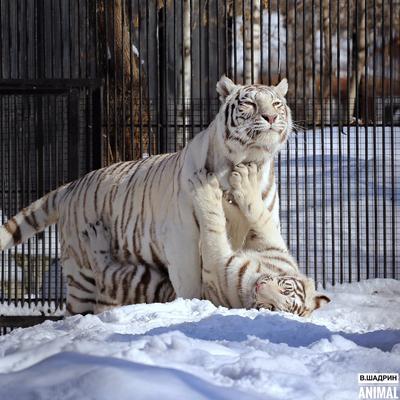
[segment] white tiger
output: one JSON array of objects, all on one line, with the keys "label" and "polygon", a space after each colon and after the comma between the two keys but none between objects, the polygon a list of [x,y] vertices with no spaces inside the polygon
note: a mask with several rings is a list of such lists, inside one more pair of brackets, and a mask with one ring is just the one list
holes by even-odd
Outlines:
[{"label": "white tiger", "polygon": [[314,281],[300,273],[296,262],[290,254],[269,210],[264,206],[258,181],[257,164],[252,163],[248,165],[240,164],[234,167],[230,180],[233,200],[248,222],[251,231],[247,237],[244,249],[233,250],[226,231],[226,221],[222,203],[223,193],[214,174],[200,171],[193,176],[192,180],[194,209],[200,225],[200,245],[203,262],[202,270],[203,298],[210,300],[215,304],[231,308],[264,308],[288,312],[302,316],[306,316],[323,304],[331,301],[328,297],[315,291]]},{"label": "white tiger", "polygon": [[[216,306],[223,306],[231,308],[264,308],[288,312],[302,316],[306,316],[321,305],[330,301],[329,297],[316,293],[313,281],[300,273],[296,262],[291,256],[273,220],[270,211],[264,207],[261,191],[258,182],[257,164],[251,163],[247,166],[242,164],[235,166],[229,180],[232,188],[231,194],[233,200],[250,225],[250,234],[247,238],[245,249],[233,250],[227,235],[225,215],[222,204],[223,194],[216,176],[203,170],[194,174],[190,181],[192,188],[194,210],[200,226],[200,247],[202,258],[202,298],[212,301]],[[111,238],[108,230],[100,220],[95,225],[91,224],[83,234],[83,238],[94,273],[98,290],[96,300],[95,312],[101,312],[110,307],[135,303],[172,301],[175,297],[175,293],[169,280],[159,271],[143,265],[134,265],[120,264],[113,259],[110,250]],[[131,275],[146,276],[146,286],[141,283],[140,279],[131,279]]]},{"label": "white tiger", "polygon": [[[84,244],[80,235],[87,225],[102,219],[111,232],[113,257],[121,263],[146,266],[157,269],[170,279],[177,296],[187,298],[201,297],[201,261],[199,251],[199,226],[194,213],[193,202],[188,182],[193,173],[205,167],[216,174],[223,189],[229,189],[228,177],[234,165],[244,162],[255,162],[259,167],[258,181],[263,191],[264,205],[271,211],[275,224],[279,226],[278,199],[274,176],[273,157],[284,145],[292,127],[291,113],[285,99],[288,86],[285,78],[276,86],[250,85],[236,85],[228,77],[222,77],[216,86],[222,103],[219,112],[208,128],[201,132],[179,152],[151,157],[143,160],[117,163],[105,168],[91,172],[80,179],[59,188],[33,203],[0,227],[0,251],[24,241],[50,224],[58,223],[61,247],[61,260],[68,285],[67,300],[67,309],[70,314],[93,312],[96,302],[95,298],[96,284]],[[240,248],[245,243],[249,230],[248,224],[237,208],[225,200],[224,206],[230,240],[234,249]],[[147,284],[148,275],[132,277],[143,286]]]}]

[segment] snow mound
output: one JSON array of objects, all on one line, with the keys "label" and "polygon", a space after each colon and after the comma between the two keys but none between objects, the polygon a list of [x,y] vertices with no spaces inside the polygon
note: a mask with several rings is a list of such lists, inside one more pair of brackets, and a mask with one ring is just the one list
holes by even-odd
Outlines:
[{"label": "snow mound", "polygon": [[0,398],[11,399],[132,399],[207,399],[304,399],[308,400],[358,398],[357,374],[361,372],[400,372],[400,281],[377,279],[359,283],[347,284],[329,288],[326,292],[333,301],[307,319],[286,314],[252,310],[231,310],[215,307],[208,301],[179,299],[167,304],[134,305],[118,308],[96,316],[73,316],[57,322],[46,322],[38,326],[18,330],[0,338]]}]

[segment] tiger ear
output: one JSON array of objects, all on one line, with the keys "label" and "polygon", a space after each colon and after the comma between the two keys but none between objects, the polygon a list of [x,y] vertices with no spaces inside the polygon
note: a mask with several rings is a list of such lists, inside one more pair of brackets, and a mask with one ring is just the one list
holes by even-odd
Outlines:
[{"label": "tiger ear", "polygon": [[220,102],[224,102],[226,98],[227,97],[231,94],[236,87],[236,86],[232,80],[227,77],[227,76],[223,75],[217,83],[216,88],[217,92],[220,96]]},{"label": "tiger ear", "polygon": [[321,294],[314,297],[315,305],[315,309],[317,309],[330,302],[331,300],[328,296],[324,295]]},{"label": "tiger ear", "polygon": [[275,86],[275,89],[278,93],[279,94],[284,97],[287,94],[288,90],[288,82],[286,78],[283,78],[279,84]]}]

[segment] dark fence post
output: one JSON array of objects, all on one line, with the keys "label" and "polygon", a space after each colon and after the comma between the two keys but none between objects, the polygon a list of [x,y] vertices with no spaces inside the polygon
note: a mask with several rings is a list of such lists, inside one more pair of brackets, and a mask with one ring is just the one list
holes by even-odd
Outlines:
[{"label": "dark fence post", "polygon": [[70,90],[68,97],[68,179],[71,181],[77,179],[79,175],[79,167],[80,163],[79,156],[79,149],[78,145],[79,137],[79,90],[74,88]]},{"label": "dark fence post", "polygon": [[98,87],[93,90],[92,95],[92,116],[93,120],[92,139],[92,145],[93,169],[100,169],[103,165],[103,149],[102,114],[103,94],[102,87]]}]

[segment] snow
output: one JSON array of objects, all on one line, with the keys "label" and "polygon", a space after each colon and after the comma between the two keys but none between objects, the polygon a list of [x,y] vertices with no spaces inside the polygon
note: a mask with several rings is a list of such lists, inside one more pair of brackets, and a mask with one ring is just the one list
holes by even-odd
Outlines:
[{"label": "snow", "polygon": [[36,305],[32,299],[31,305],[27,302],[21,303],[21,301],[14,302],[14,301],[9,304],[7,302],[3,303],[0,303],[0,316],[17,316],[40,315],[51,315],[56,316],[63,315],[64,311],[57,306],[54,301],[50,302],[43,302],[39,301]]},{"label": "snow", "polygon": [[0,339],[0,398],[9,399],[157,399],[161,396],[166,399],[344,399],[358,398],[357,374],[361,372],[400,372],[400,281],[377,279],[327,288],[326,293],[333,301],[307,319],[285,314],[251,310],[230,310],[215,307],[208,301],[179,299],[167,304],[134,305],[117,308],[99,315],[75,316],[56,322],[47,321],[39,326],[16,330]]}]

